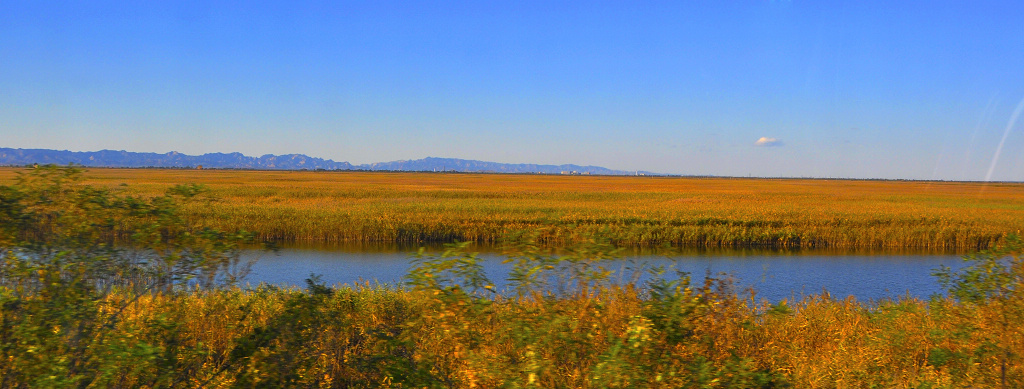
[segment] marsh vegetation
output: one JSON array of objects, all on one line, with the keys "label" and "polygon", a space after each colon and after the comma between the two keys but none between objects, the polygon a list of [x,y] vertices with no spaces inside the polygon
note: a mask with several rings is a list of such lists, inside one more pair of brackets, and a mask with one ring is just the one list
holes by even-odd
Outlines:
[{"label": "marsh vegetation", "polygon": [[[498,243],[512,235],[543,229],[542,243],[556,247],[573,243],[573,236],[603,235],[611,237],[618,246],[767,247],[911,248],[942,250],[976,250],[988,247],[1009,233],[1024,230],[1024,184],[1011,183],[649,177],[349,172],[246,171],[122,169],[94,169],[84,182],[93,186],[120,189],[137,196],[153,197],[182,182],[203,185],[210,200],[183,205],[181,215],[195,224],[221,230],[245,229],[263,240],[329,242],[397,242],[416,243],[465,241]],[[10,182],[17,169],[0,169],[0,182]]]},{"label": "marsh vegetation", "polygon": [[156,186],[138,190],[84,180],[72,169],[44,168],[27,172],[0,190],[0,243],[0,387],[467,387],[724,387],[1019,387],[1024,384],[1024,244],[1009,234],[989,250],[968,258],[970,266],[960,271],[937,270],[949,293],[927,300],[911,298],[869,302],[834,298],[827,293],[771,304],[757,298],[756,292],[737,290],[728,277],[676,274],[670,269],[655,269],[644,282],[611,283],[614,274],[605,265],[618,251],[614,238],[577,232],[556,255],[547,248],[551,230],[520,234],[506,241],[511,293],[497,294],[477,255],[456,244],[437,254],[421,253],[401,288],[367,284],[326,285],[311,276],[304,289],[237,287],[238,248],[253,236],[239,229],[215,230],[196,210],[209,207],[196,186],[173,186],[154,196]]}]

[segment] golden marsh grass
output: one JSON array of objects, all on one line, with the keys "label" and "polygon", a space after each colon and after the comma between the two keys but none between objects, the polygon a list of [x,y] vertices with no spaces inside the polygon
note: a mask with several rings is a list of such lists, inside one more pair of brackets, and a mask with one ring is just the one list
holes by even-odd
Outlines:
[{"label": "golden marsh grass", "polygon": [[[781,179],[645,177],[411,173],[136,169],[90,169],[86,174],[86,184],[115,187],[128,183],[127,190],[140,195],[156,195],[174,184],[193,183],[208,186],[215,201],[186,208],[186,214],[200,224],[224,230],[246,229],[264,239],[287,241],[445,242],[456,241],[495,242],[510,234],[544,228],[541,240],[553,245],[566,244],[570,237],[605,232],[622,245],[843,247],[848,248],[916,248],[969,250],[987,247],[1007,233],[1024,228],[1024,184],[1006,183]],[[18,168],[1,168],[0,183],[10,182]]]},{"label": "golden marsh grass", "polygon": [[[180,198],[187,198],[194,187],[177,187],[166,196],[143,201],[92,187],[66,185],[74,170],[40,169],[16,186],[0,186],[3,202],[0,238],[0,388],[47,387],[155,388],[159,387],[484,388],[500,387],[653,388],[1021,387],[1024,382],[1024,242],[1010,234],[995,249],[970,257],[970,266],[956,271],[945,268],[935,273],[949,293],[926,301],[911,298],[865,302],[833,298],[826,292],[791,301],[768,302],[738,291],[728,277],[694,282],[684,272],[668,277],[664,269],[652,269],[647,281],[618,282],[602,264],[618,250],[600,237],[579,237],[582,242],[564,247],[566,256],[552,256],[528,236],[507,246],[512,288],[500,294],[482,273],[481,259],[464,244],[452,245],[442,254],[418,253],[402,286],[348,285],[328,287],[312,275],[304,290],[264,286],[241,289],[231,282],[230,267],[247,237],[196,229],[179,218]],[[127,232],[142,251],[116,249],[114,233]],[[195,221],[208,222],[196,212],[225,202],[191,208]],[[207,177],[214,190],[238,188],[239,184],[218,184]],[[164,183],[151,184],[136,193],[145,196]],[[120,188],[123,177],[98,183]],[[562,226],[548,224],[549,232]]]},{"label": "golden marsh grass", "polygon": [[[764,387],[829,388],[844,387],[999,387],[1002,379],[998,355],[987,351],[988,336],[997,324],[990,306],[965,306],[949,299],[887,301],[871,304],[816,295],[789,303],[789,310],[778,312],[770,305],[745,301],[734,294],[720,294],[711,289],[694,289],[692,303],[697,309],[683,319],[688,331],[682,339],[669,338],[670,329],[657,327],[651,301],[631,287],[600,288],[588,296],[579,294],[555,299],[538,295],[517,299],[499,299],[476,311],[468,299],[445,300],[436,294],[351,285],[335,289],[332,295],[319,298],[294,290],[224,290],[142,298],[127,315],[122,328],[143,328],[161,320],[173,320],[180,332],[174,338],[160,338],[157,329],[139,335],[137,340],[178,354],[175,387],[249,387],[253,378],[266,384],[305,387],[408,387],[397,380],[416,381],[415,369],[424,369],[438,387],[487,388],[516,384],[526,387],[690,387],[697,388]],[[275,336],[242,361],[231,358],[257,334],[271,333]],[[125,387],[146,387],[147,372],[128,372],[123,381]],[[1011,386],[1024,382],[1020,361],[1010,363],[1006,380]],[[776,380],[776,384],[755,384],[758,373]]]}]

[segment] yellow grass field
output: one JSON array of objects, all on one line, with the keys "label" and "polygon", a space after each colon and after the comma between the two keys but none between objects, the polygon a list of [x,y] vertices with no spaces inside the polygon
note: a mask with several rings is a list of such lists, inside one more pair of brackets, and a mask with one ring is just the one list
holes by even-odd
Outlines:
[{"label": "yellow grass field", "polygon": [[[401,218],[445,217],[444,205],[468,215],[489,205],[514,215],[527,206],[576,219],[536,218],[522,223],[548,232],[551,239],[564,239],[586,208],[572,199],[607,212],[586,225],[628,240],[632,231],[611,225],[630,211],[650,217],[652,228],[671,226],[673,210],[686,218],[685,207],[658,206],[657,198],[719,199],[704,212],[721,212],[739,224],[763,202],[788,212],[755,214],[764,218],[806,214],[795,221],[813,227],[831,219],[821,206],[851,221],[833,226],[852,236],[870,231],[872,218],[905,222],[908,237],[930,233],[932,219],[969,231],[968,221],[987,227],[981,210],[1002,205],[1007,211],[989,213],[1013,221],[1019,187],[964,184],[641,178],[282,172],[95,170],[87,187],[68,185],[75,169],[39,169],[18,184],[0,188],[0,388],[178,388],[318,387],[323,388],[868,388],[1020,388],[1024,380],[1024,242],[1010,234],[992,249],[968,258],[970,266],[935,272],[948,294],[924,300],[907,297],[863,302],[822,294],[775,302],[759,299],[755,290],[740,291],[728,276],[699,280],[657,269],[622,284],[599,263],[618,251],[606,242],[584,240],[561,247],[569,256],[554,255],[526,240],[506,247],[511,288],[501,294],[482,272],[481,259],[464,242],[441,253],[419,252],[400,287],[363,284],[327,286],[311,275],[304,290],[266,285],[240,288],[231,276],[239,246],[249,235],[200,231],[183,219],[177,197],[127,198],[123,194],[154,195],[175,182],[202,182],[221,198],[192,204],[186,216],[207,224],[245,224],[241,210],[254,209],[271,220],[291,210],[295,219],[349,210],[352,220],[369,217],[344,204],[362,202]],[[132,251],[112,246],[119,233],[131,234]],[[771,223],[750,224],[749,229],[771,227]]]},{"label": "yellow grass field", "polygon": [[[92,169],[85,173],[85,184],[118,188],[142,196],[155,195],[175,184],[200,184],[208,187],[211,200],[188,206],[187,215],[201,224],[225,230],[246,229],[268,240],[327,242],[440,242],[457,241],[496,242],[511,233],[542,230],[541,240],[554,245],[568,243],[572,235],[608,234],[620,245],[651,246],[670,244],[681,246],[765,246],[865,248],[917,248],[943,250],[970,250],[987,247],[1006,234],[1024,230],[1024,184],[1006,183],[779,179],[577,176],[482,174],[134,169]],[[12,183],[20,168],[1,168],[0,184]]]}]

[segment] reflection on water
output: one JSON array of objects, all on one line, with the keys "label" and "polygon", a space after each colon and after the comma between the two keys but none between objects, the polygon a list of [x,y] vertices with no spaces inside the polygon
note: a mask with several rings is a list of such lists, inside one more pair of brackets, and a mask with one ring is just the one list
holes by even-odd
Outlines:
[{"label": "reflection on water", "polygon": [[[734,276],[740,289],[753,288],[759,297],[772,301],[818,293],[827,289],[835,299],[851,295],[862,301],[909,295],[924,298],[943,291],[930,272],[943,265],[955,268],[964,266],[959,254],[912,251],[861,250],[756,249],[752,248],[726,249],[627,250],[623,252],[624,259],[606,267],[617,270],[618,279],[628,279],[633,270],[659,265],[691,273],[696,282],[707,273],[714,275],[727,274]],[[342,284],[366,281],[397,285],[409,269],[410,253],[417,252],[418,246],[389,244],[364,244],[337,245],[292,244],[281,246],[277,253],[252,251],[247,253],[248,258],[257,259],[247,280],[250,284],[266,283],[284,286],[302,286],[311,273],[320,274],[327,284]],[[470,250],[481,253],[487,274],[499,289],[507,284],[503,280],[511,265],[501,264],[501,248],[477,245]],[[428,252],[440,252],[444,247],[438,245],[427,247]]]}]

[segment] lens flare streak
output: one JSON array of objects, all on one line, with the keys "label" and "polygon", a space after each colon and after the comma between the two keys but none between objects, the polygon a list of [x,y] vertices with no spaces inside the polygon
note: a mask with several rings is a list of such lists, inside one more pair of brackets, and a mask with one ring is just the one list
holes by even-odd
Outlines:
[{"label": "lens flare streak", "polygon": [[1024,99],[1022,99],[1015,109],[1005,129],[1003,137],[998,145],[985,178],[985,181],[990,181],[1002,150],[1009,133],[1015,124],[1021,113],[1024,108]]}]

